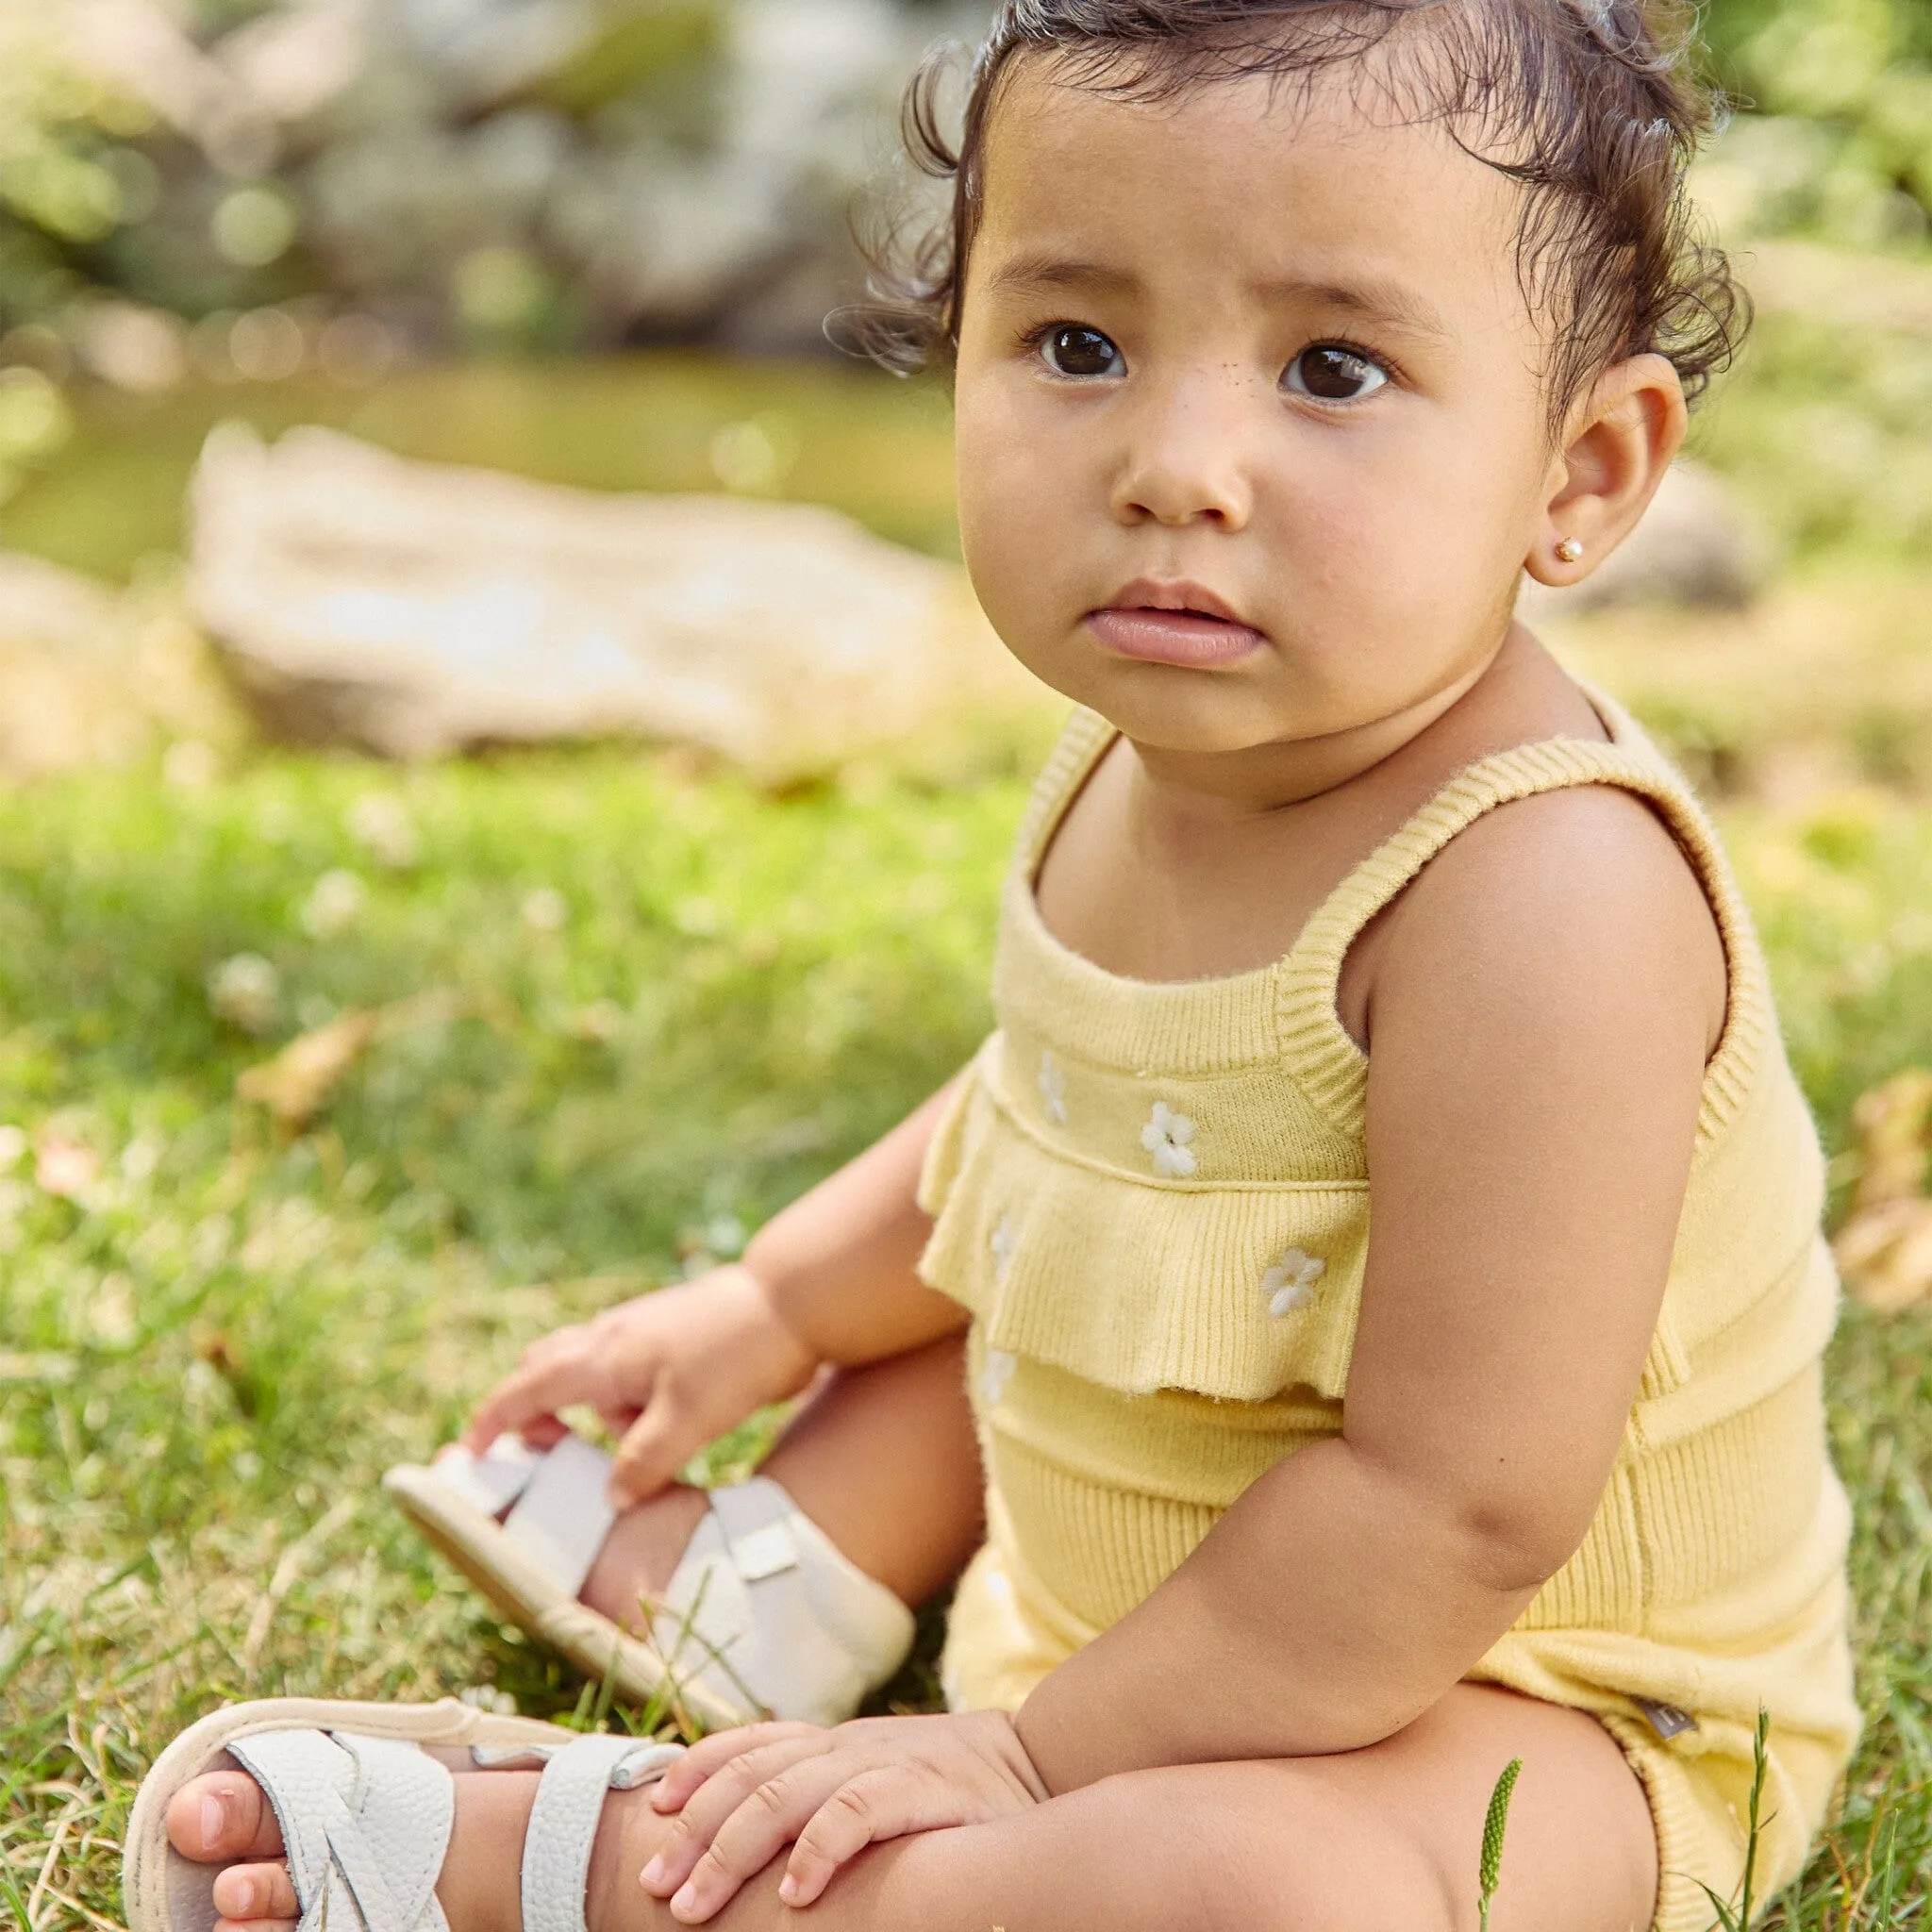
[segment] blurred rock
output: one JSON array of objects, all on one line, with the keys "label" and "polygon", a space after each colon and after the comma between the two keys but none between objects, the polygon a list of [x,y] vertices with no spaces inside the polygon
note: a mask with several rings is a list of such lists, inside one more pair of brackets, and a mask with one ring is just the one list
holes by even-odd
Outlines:
[{"label": "blurred rock", "polygon": [[148,754],[172,738],[232,739],[237,724],[202,643],[161,591],[122,592],[36,558],[0,552],[0,780],[28,779],[97,763],[125,763]]},{"label": "blurred rock", "polygon": [[701,497],[608,496],[479,471],[412,463],[323,428],[295,428],[272,448],[233,424],[209,438],[192,485],[192,604],[263,725],[279,737],[414,758],[498,742],[631,736],[705,746],[776,783],[825,771],[860,750],[898,740],[959,702],[1011,687],[1013,674],[957,569],[886,542],[827,508]]},{"label": "blurred rock", "polygon": [[1529,623],[1620,605],[1653,604],[1740,608],[1751,602],[1767,582],[1770,567],[1767,546],[1744,520],[1722,481],[1705,466],[1686,459],[1671,467],[1642,520],[1620,548],[1580,584],[1558,591],[1525,580],[1518,612]]}]

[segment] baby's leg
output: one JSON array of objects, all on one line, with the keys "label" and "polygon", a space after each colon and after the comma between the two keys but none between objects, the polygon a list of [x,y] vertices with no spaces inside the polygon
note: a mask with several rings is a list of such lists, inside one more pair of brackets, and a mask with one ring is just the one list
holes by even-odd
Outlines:
[{"label": "baby's leg", "polygon": [[[981,1537],[983,1483],[979,1454],[964,1384],[963,1340],[952,1338],[867,1367],[837,1372],[798,1413],[761,1467],[851,1561],[914,1608],[943,1588],[971,1557]],[[638,1623],[640,1599],[662,1592],[706,1507],[703,1492],[678,1484],[619,1518],[581,1592],[585,1603],[624,1624]]]},{"label": "baby's leg", "polygon": [[[774,1868],[755,1879],[712,1924],[721,1932],[777,1932],[808,1923],[821,1932],[1474,1932],[1481,1825],[1491,1785],[1510,1756],[1524,1758],[1507,1835],[1493,1932],[1641,1932],[1651,1924],[1657,1876],[1654,1831],[1641,1790],[1614,1742],[1590,1717],[1485,1687],[1457,1686],[1405,1732],[1366,1750],[1335,1757],[1186,1767],[1118,1776],[996,1824],[904,1838],[862,1855],[805,1914],[779,1902]],[[208,1863],[240,1860],[217,1879],[216,1905],[233,1924],[294,1918],[273,1814],[242,1773],[219,1773],[187,1787],[169,1808],[170,1834],[179,1851]],[[453,1932],[520,1932],[516,1870],[536,1778],[527,1773],[460,1772],[455,1830],[438,1890]],[[667,1828],[641,1791],[608,1798],[587,1895],[589,1932],[671,1932],[676,1922],[637,1881]]]}]

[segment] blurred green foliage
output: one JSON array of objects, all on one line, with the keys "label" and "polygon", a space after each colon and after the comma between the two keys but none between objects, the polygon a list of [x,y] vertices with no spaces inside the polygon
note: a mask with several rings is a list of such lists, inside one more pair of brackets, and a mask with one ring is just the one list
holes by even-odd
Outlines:
[{"label": "blurred green foliage", "polygon": [[1712,73],[1736,104],[1740,115],[1720,147],[1710,184],[1723,180],[1721,215],[1728,232],[1812,233],[1860,247],[1923,243],[1932,209],[1932,6],[1925,0],[1717,0],[1704,18]]},{"label": "blurred green foliage", "polygon": [[[291,122],[282,135],[226,152],[204,134],[191,139],[79,58],[58,0],[41,8],[16,3],[0,11],[0,328],[30,321],[69,325],[73,302],[92,291],[111,291],[192,317],[308,297],[352,304],[432,297],[458,339],[561,345],[608,339],[609,317],[573,300],[575,281],[662,220],[636,190],[675,171],[675,156],[714,147],[731,121],[730,14],[724,0],[600,0],[588,31],[560,35],[557,56],[493,81],[434,58],[390,19],[400,0],[376,7],[369,70],[339,98]],[[1932,208],[1932,6],[1925,0],[1714,0],[1702,16],[1710,71],[1740,109],[1707,182],[1727,232],[1815,234],[1862,247],[1921,244]],[[291,9],[263,0],[197,0],[192,42],[215,58]],[[532,286],[522,301],[475,299],[479,272],[458,273],[478,247],[515,251]],[[394,189],[375,177],[397,171],[434,175],[433,205],[393,219]],[[729,182],[706,185],[721,222],[743,218]],[[915,43],[927,8],[901,0]],[[775,207],[757,219],[797,219]]]},{"label": "blurred green foliage", "polygon": [[[242,418],[270,437],[298,423],[323,423],[421,459],[483,465],[563,483],[608,490],[716,491],[724,484],[760,494],[835,505],[888,539],[941,556],[957,557],[949,399],[936,385],[898,382],[862,366],[832,361],[749,362],[695,351],[659,351],[627,357],[448,362],[404,368],[376,384],[343,383],[313,370],[275,385],[190,383],[146,397],[92,386],[74,394],[72,437],[0,510],[0,542],[94,575],[124,579],[144,557],[182,547],[187,481],[208,430],[225,417]],[[758,475],[740,474],[731,460],[749,426],[771,456]],[[0,444],[9,395],[0,374]]]}]

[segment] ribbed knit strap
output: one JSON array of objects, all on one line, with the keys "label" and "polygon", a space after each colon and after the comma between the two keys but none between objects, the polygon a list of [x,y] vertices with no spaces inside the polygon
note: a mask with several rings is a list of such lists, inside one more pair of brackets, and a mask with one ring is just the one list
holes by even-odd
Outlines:
[{"label": "ribbed knit strap", "polygon": [[591,1857],[607,1793],[625,1760],[639,1749],[639,1740],[622,1736],[595,1735],[580,1738],[551,1756],[541,1776],[525,1831],[521,1883],[523,1932],[586,1932],[585,1895]]},{"label": "ribbed knit strap", "polygon": [[1452,840],[1493,808],[1528,797],[1580,786],[1608,786],[1631,791],[1655,805],[1695,871],[1719,926],[1727,959],[1728,999],[1724,1035],[1707,1071],[1699,1126],[1700,1149],[1717,1138],[1735,1116],[1755,1074],[1770,1016],[1770,998],[1760,954],[1747,910],[1709,822],[1685,785],[1625,714],[1607,698],[1591,693],[1614,741],[1558,739],[1524,746],[1480,760],[1461,773],[1345,878],[1313,916],[1278,971],[1276,1022],[1283,1063],[1319,1110],[1342,1133],[1363,1132],[1368,1059],[1341,1024],[1337,1002],[1341,967],[1357,937]]},{"label": "ribbed knit strap", "polygon": [[1096,713],[1083,707],[1074,712],[1035,782],[1016,844],[1016,863],[1019,875],[1030,884],[1066,809],[1119,734],[1116,728]]}]

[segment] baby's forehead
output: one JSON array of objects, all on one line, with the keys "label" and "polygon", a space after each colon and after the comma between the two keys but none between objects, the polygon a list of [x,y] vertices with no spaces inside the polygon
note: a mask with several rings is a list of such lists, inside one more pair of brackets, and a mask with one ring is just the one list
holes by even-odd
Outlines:
[{"label": "baby's forehead", "polygon": [[[1119,266],[1164,257],[1233,279],[1305,275],[1324,262],[1379,262],[1383,271],[1482,291],[1514,285],[1512,238],[1520,214],[1520,192],[1508,177],[1477,157],[1441,116],[1410,112],[1357,63],[1297,76],[1262,75],[1201,82],[1157,95],[1111,90],[1048,54],[1014,62],[991,108],[982,159],[980,248],[991,258],[1027,258],[1058,249],[1102,249]],[[996,276],[1007,264],[990,258],[985,265]]]}]

